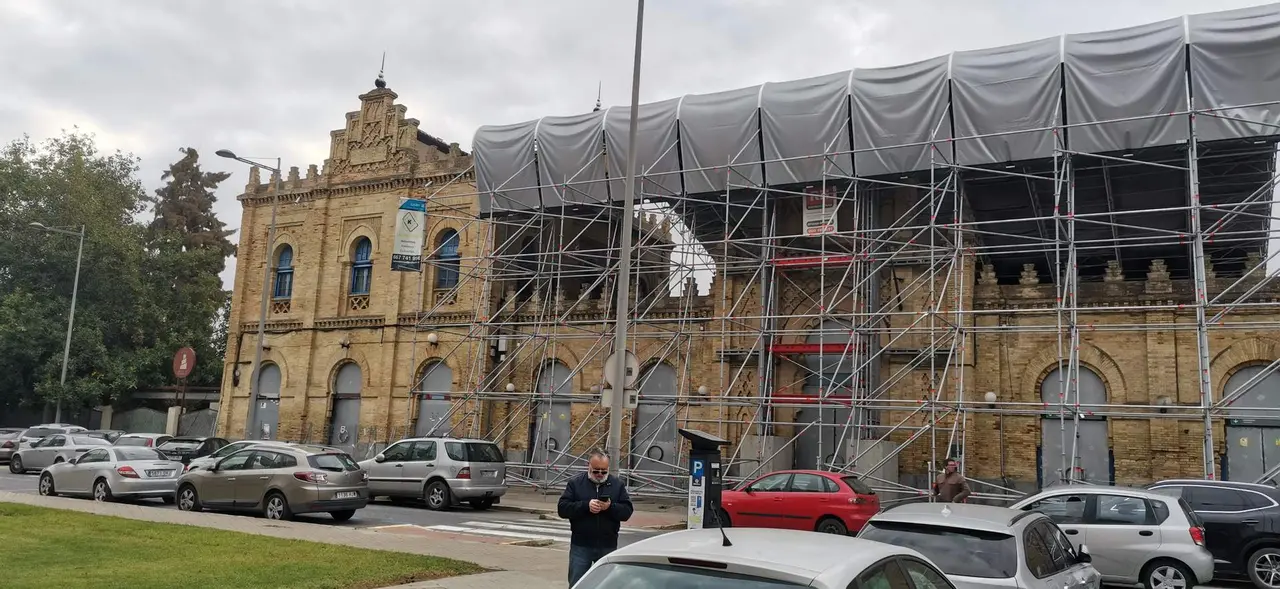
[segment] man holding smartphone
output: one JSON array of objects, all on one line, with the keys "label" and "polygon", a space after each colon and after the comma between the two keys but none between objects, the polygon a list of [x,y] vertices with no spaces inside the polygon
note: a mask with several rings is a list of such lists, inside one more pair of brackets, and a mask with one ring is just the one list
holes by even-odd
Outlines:
[{"label": "man holding smartphone", "polygon": [[570,520],[571,536],[569,559],[568,580],[571,587],[585,574],[596,561],[617,549],[621,522],[628,521],[634,510],[632,503],[622,481],[617,477],[610,474],[609,457],[600,451],[595,449],[588,455],[588,471],[573,477],[568,481],[558,503],[558,516]]}]

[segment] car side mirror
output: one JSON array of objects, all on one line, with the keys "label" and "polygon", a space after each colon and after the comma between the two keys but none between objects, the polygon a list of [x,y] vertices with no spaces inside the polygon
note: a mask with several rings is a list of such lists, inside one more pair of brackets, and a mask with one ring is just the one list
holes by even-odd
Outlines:
[{"label": "car side mirror", "polygon": [[74,457],[70,459],[69,458],[68,463],[73,465],[79,463],[80,459],[80,457]]},{"label": "car side mirror", "polygon": [[374,461],[378,463],[383,463],[386,459],[384,455],[384,454],[379,453],[381,454],[377,454],[374,458]]},{"label": "car side mirror", "polygon": [[1092,563],[1092,558],[1088,551],[1087,545],[1082,544],[1078,552],[1077,557],[1077,561],[1080,563]]},{"label": "car side mirror", "polygon": [[751,486],[747,486],[749,487],[744,488],[744,492],[750,495],[750,494],[754,494],[754,490]]}]

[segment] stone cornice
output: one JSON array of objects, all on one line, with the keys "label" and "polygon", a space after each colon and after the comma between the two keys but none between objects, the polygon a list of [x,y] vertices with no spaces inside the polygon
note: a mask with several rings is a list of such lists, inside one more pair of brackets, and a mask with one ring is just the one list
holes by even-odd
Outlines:
[{"label": "stone cornice", "polygon": [[[474,183],[476,174],[471,170],[460,176],[458,171],[420,175],[409,175],[391,178],[384,177],[367,182],[346,184],[335,186],[319,186],[291,191],[287,189],[281,193],[282,199],[305,201],[312,201],[327,198],[336,198],[388,192],[396,190],[417,188],[428,182],[440,184],[458,180]],[[236,197],[238,201],[248,204],[270,204],[275,192],[250,194],[246,193]]]}]

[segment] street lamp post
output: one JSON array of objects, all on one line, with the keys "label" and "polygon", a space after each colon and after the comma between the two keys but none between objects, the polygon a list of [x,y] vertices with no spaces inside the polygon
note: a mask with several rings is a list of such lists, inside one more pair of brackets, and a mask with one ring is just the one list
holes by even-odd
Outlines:
[{"label": "street lamp post", "polygon": [[56,398],[54,423],[61,423],[62,393],[67,376],[69,357],[74,321],[78,290],[78,282],[81,265],[85,232],[85,226],[82,224],[78,232],[46,226],[38,222],[31,222],[31,227],[45,231],[74,236],[78,236],[79,243],[76,261],[76,267],[73,280],[73,288],[66,334],[60,379],[60,387]]},{"label": "street lamp post", "polygon": [[221,157],[235,160],[251,166],[273,172],[275,176],[275,188],[272,198],[271,220],[268,233],[260,300],[260,310],[257,334],[258,338],[250,379],[250,399],[245,432],[245,439],[255,439],[251,429],[255,424],[256,412],[259,395],[259,371],[265,346],[265,322],[268,306],[268,292],[271,269],[271,251],[275,238],[278,202],[282,186],[281,158],[276,158],[276,167],[271,167],[239,156],[228,150],[219,150],[214,153]]}]

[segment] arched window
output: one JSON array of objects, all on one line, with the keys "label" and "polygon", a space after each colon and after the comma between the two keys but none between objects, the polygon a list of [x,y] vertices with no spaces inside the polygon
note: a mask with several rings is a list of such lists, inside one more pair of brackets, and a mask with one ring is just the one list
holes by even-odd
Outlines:
[{"label": "arched window", "polygon": [[451,289],[457,286],[459,279],[459,271],[460,263],[459,246],[460,240],[459,235],[454,229],[446,229],[440,236],[438,250],[438,262],[436,272],[436,279],[435,288],[440,289]]},{"label": "arched window", "polygon": [[278,299],[291,299],[293,275],[293,254],[291,246],[287,245],[283,245],[279,250],[276,261],[275,277],[273,289],[273,298]]},{"label": "arched window", "polygon": [[350,295],[366,295],[370,292],[372,268],[371,254],[372,250],[371,241],[367,238],[362,237],[355,243],[351,274]]}]

